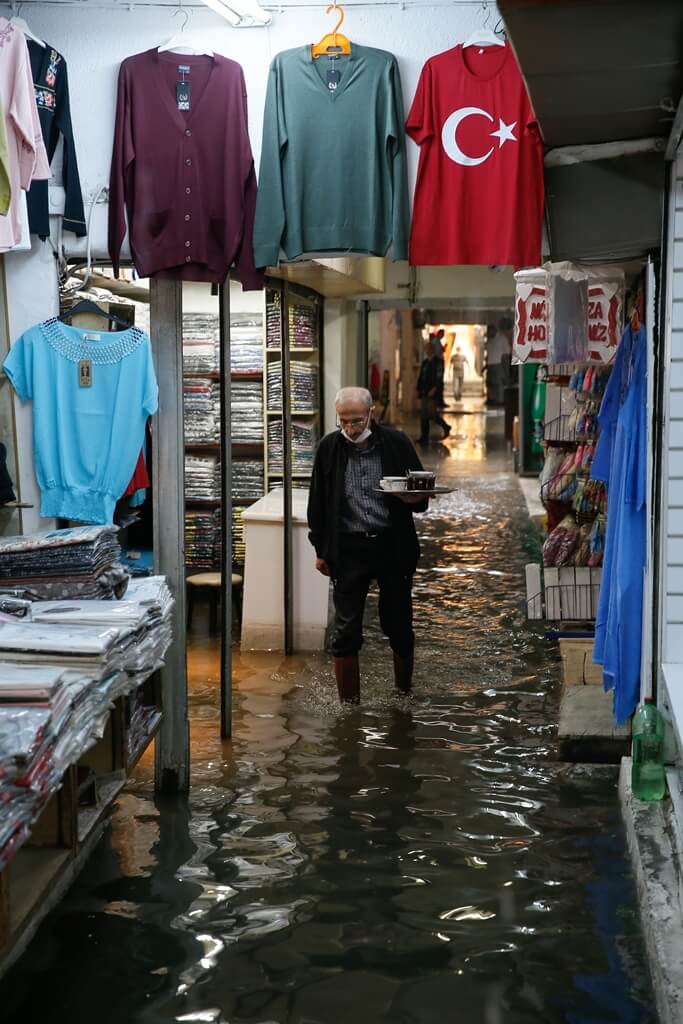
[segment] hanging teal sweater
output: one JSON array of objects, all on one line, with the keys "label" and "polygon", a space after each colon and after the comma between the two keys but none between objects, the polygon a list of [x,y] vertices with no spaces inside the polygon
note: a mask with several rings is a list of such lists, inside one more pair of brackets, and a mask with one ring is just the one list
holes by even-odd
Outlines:
[{"label": "hanging teal sweater", "polygon": [[406,259],[409,223],[403,103],[397,58],[386,51],[352,44],[351,55],[312,58],[310,45],[277,54],[269,70],[254,236],[254,256],[257,267],[277,265],[281,246],[290,260],[305,254],[351,252],[384,256],[393,240],[393,260]]}]

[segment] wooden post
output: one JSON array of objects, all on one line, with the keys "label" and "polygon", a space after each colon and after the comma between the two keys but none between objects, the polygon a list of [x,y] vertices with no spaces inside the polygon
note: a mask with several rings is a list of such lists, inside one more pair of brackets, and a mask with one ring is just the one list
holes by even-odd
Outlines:
[{"label": "wooden post", "polygon": [[220,289],[220,363],[221,385],[221,477],[222,493],[221,516],[222,525],[221,544],[221,723],[221,737],[230,738],[232,730],[232,453],[231,430],[231,340],[230,317],[230,275]]},{"label": "wooden post", "polygon": [[187,711],[186,616],[184,530],[184,429],[182,375],[182,283],[152,279],[151,284],[151,337],[159,389],[159,410],[154,427],[153,464],[154,544],[155,571],[166,576],[175,600],[172,623],[173,642],[166,656],[166,664],[162,672],[163,719],[156,743],[156,766],[155,785],[158,792],[172,793],[188,791],[189,785],[189,729]]}]

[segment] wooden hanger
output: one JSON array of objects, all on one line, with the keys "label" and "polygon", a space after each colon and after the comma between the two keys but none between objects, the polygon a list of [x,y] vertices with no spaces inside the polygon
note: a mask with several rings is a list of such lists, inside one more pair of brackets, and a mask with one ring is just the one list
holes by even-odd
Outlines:
[{"label": "wooden hanger", "polygon": [[349,39],[338,32],[345,18],[345,13],[343,8],[335,2],[329,5],[326,10],[326,15],[333,11],[339,12],[339,19],[333,31],[323,36],[320,41],[312,46],[311,51],[313,59],[329,54],[345,54],[347,55],[351,53],[351,44]]}]

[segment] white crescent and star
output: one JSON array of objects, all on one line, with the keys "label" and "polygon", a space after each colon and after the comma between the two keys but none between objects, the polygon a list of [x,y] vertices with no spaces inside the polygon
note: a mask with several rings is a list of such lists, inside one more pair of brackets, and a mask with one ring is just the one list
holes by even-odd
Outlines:
[{"label": "white crescent and star", "polygon": [[[486,118],[491,124],[495,123],[492,115],[481,108],[473,107],[465,107],[457,110],[448,117],[444,123],[442,131],[442,145],[449,158],[462,166],[476,166],[485,162],[496,151],[493,145],[487,152],[480,156],[471,156],[463,152],[457,141],[457,130],[462,122],[468,117],[477,116]],[[498,130],[490,132],[491,138],[497,138],[499,151],[508,141],[518,142],[514,132],[517,122],[506,124],[500,117]]]}]

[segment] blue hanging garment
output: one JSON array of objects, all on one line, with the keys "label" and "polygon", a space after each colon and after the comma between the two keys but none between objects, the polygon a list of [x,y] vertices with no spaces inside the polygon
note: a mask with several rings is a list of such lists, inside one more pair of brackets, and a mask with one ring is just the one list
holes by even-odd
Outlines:
[{"label": "blue hanging garment", "polygon": [[606,542],[595,634],[594,661],[602,666],[605,690],[614,689],[614,712],[617,723],[622,723],[632,715],[640,697],[643,589],[646,548],[647,416],[646,355],[646,334],[644,326],[634,332],[629,325],[622,335],[613,370],[606,388],[599,415],[600,433],[592,468],[591,478],[605,482],[608,496]]}]

